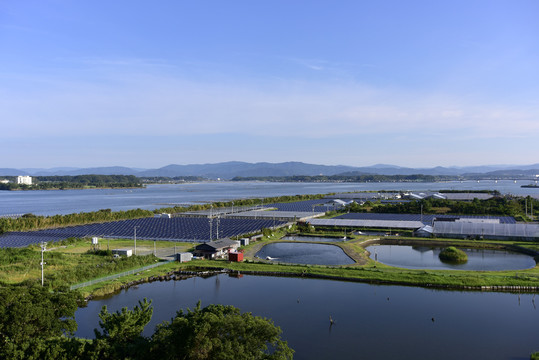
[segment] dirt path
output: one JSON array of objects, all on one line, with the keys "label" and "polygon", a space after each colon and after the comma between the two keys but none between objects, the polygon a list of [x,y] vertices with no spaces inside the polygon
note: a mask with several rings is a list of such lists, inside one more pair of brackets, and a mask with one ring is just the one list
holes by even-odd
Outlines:
[{"label": "dirt path", "polygon": [[359,244],[365,240],[362,239],[360,240],[351,240],[353,241],[338,244],[349,257],[353,259],[356,263],[356,265],[365,265],[367,262],[366,256],[364,252],[361,252],[356,248],[360,246]]},{"label": "dirt path", "polygon": [[264,242],[261,241],[257,242],[248,248],[244,253],[244,258],[247,259],[254,259],[255,254],[265,245],[269,242]]}]

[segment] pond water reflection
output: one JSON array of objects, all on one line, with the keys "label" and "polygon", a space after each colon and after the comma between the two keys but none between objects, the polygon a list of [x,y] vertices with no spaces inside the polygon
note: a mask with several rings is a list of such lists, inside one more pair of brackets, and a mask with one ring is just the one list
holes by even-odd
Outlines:
[{"label": "pond water reflection", "polygon": [[302,243],[279,242],[266,245],[255,255],[265,260],[268,256],[275,262],[299,264],[324,265],[347,265],[356,263],[350,257],[346,255],[340,247],[333,245],[324,244]]},{"label": "pond water reflection", "polygon": [[[124,291],[108,299],[89,302],[88,307],[77,310],[76,317],[79,327],[76,336],[92,338],[94,328],[98,328],[98,314],[101,307],[107,304],[109,311],[116,311],[125,306],[131,308],[144,298],[153,299],[154,315],[144,334],[150,335],[158,323],[171,319],[180,308],[193,308],[200,299],[203,307],[211,303],[233,305],[246,312],[270,318],[283,330],[283,337],[295,351],[294,359],[528,359],[531,352],[539,349],[539,313],[535,308],[533,294],[441,291],[429,289],[395,286],[378,286],[360,283],[298,278],[284,278],[260,276],[246,276],[239,278],[220,275],[208,278],[192,278],[187,280],[149,283]],[[336,320],[330,327],[329,316]]]},{"label": "pond water reflection", "polygon": [[489,271],[504,270],[519,270],[533,268],[536,264],[532,256],[524,254],[503,250],[470,249],[460,248],[468,255],[468,262],[461,264],[455,264],[445,263],[440,260],[438,256],[442,248],[438,247],[415,246],[403,245],[374,245],[366,247],[366,250],[370,252],[370,258],[378,261],[384,264],[392,266],[413,269],[424,269],[479,270]]}]

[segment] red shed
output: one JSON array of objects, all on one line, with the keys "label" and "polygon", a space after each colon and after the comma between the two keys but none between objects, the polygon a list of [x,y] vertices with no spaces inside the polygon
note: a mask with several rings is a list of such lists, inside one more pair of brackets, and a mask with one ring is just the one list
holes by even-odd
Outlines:
[{"label": "red shed", "polygon": [[228,260],[230,261],[239,262],[243,261],[243,253],[239,252],[229,252]]}]

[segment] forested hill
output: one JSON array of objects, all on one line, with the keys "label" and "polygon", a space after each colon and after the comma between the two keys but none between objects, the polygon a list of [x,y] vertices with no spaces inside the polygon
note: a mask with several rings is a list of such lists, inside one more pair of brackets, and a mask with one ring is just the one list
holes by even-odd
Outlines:
[{"label": "forested hill", "polygon": [[7,178],[12,182],[5,184],[0,184],[0,190],[38,190],[61,189],[73,189],[96,188],[129,188],[142,187],[141,180],[132,175],[79,175],[77,176],[38,176],[32,178],[33,185],[16,184],[16,177]]}]

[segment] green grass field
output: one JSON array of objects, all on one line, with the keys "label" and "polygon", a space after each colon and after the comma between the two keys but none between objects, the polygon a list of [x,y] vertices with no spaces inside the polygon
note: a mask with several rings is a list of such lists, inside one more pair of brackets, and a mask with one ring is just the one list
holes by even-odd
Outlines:
[{"label": "green grass field", "polygon": [[[90,240],[76,239],[54,244],[44,252],[44,276],[46,285],[55,287],[74,284],[151,264],[162,258],[173,255],[174,251],[181,252],[193,249],[194,243],[176,243],[165,241],[151,241],[137,240],[137,256],[129,258],[115,258],[111,256],[101,255],[95,252]],[[39,246],[31,246],[26,248],[10,248],[0,249],[0,283],[15,284],[27,281],[41,281],[41,250]],[[133,240],[126,239],[114,240],[101,240],[99,250],[134,248]],[[154,246],[157,257],[153,256]]]}]

